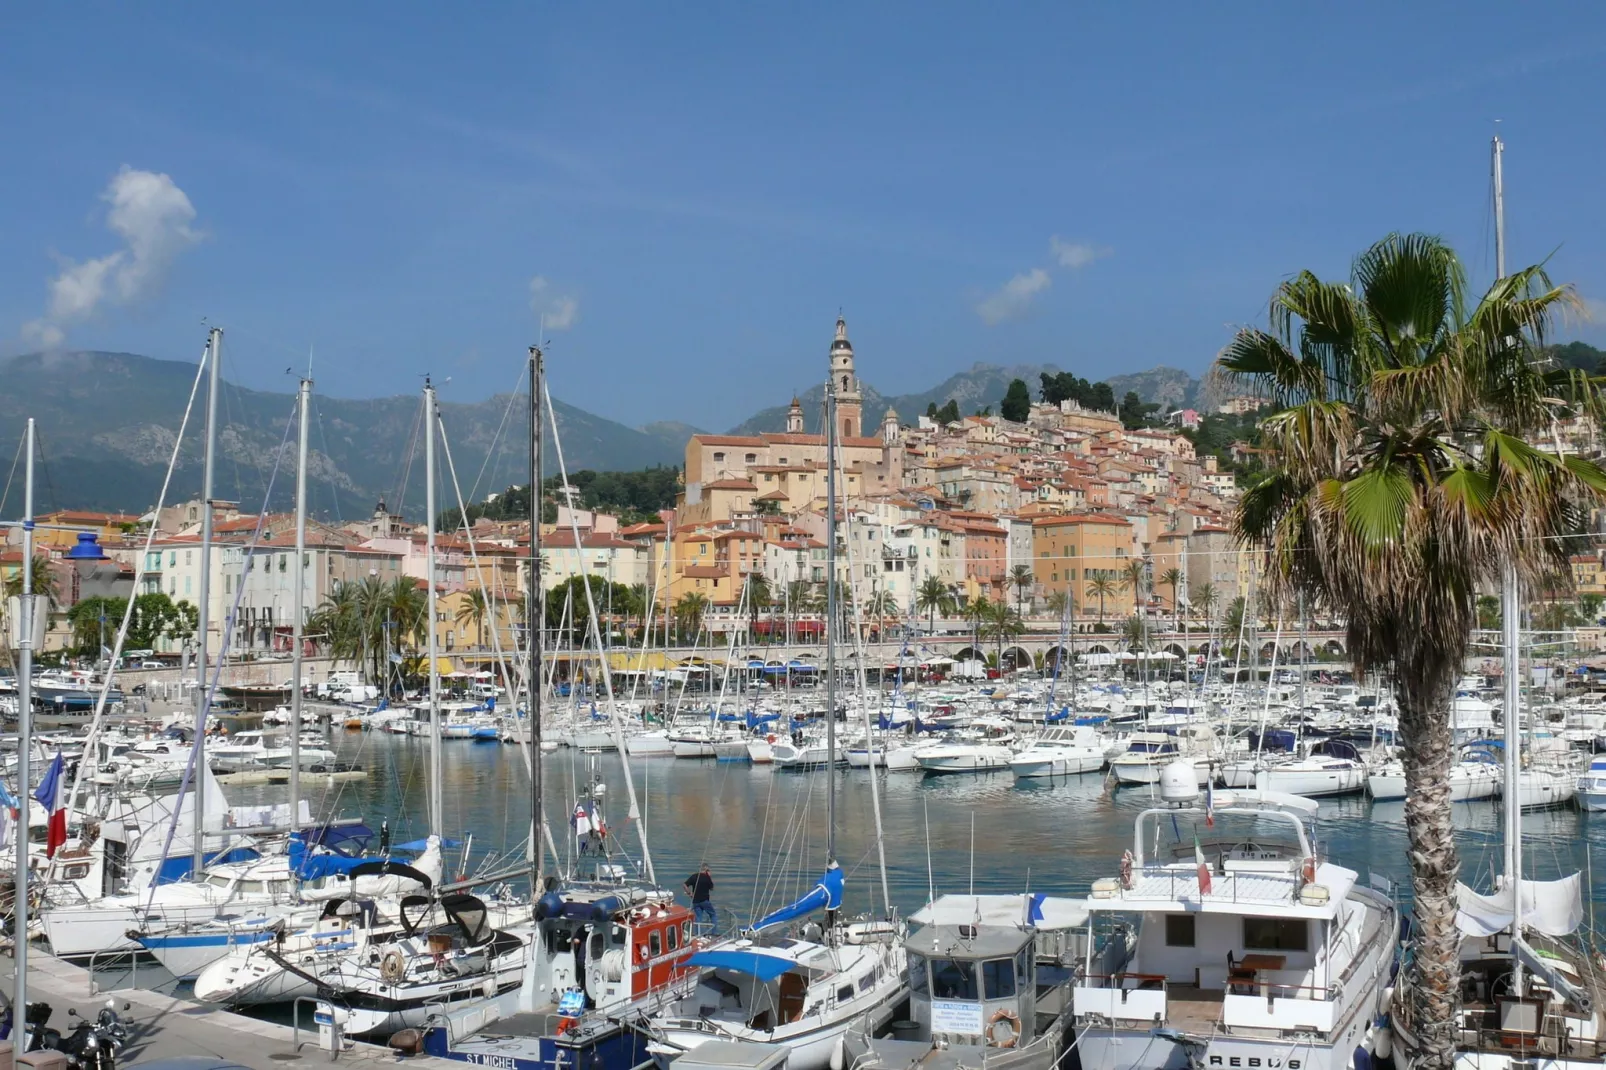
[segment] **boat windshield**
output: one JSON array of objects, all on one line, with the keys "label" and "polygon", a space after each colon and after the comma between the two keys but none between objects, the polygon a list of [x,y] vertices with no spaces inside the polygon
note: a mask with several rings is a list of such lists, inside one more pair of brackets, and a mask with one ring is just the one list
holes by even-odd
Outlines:
[{"label": "boat windshield", "polygon": [[931,985],[933,998],[974,1001],[979,999],[976,982],[975,963],[959,960],[932,958],[931,963]]}]

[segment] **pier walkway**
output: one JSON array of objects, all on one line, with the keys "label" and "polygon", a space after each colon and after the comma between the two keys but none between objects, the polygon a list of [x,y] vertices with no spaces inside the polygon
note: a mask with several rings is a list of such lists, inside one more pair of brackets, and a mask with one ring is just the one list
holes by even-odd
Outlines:
[{"label": "pier walkway", "polygon": [[[34,949],[29,949],[29,1002],[44,1000],[53,1006],[52,1026],[69,1033],[69,1007],[92,1019],[109,998],[115,1000],[131,1036],[119,1063],[133,1069],[150,1060],[181,1056],[214,1056],[253,1070],[284,1070],[288,1067],[330,1065],[330,1055],[319,1047],[317,1030],[311,1027],[312,1007],[303,1004],[299,1051],[290,1026],[267,1022],[143,989],[119,989],[92,995],[90,972]],[[449,1070],[462,1064],[423,1056],[400,1058],[386,1048],[357,1043],[334,1060],[336,1066],[367,1070],[405,1066],[422,1070]],[[0,979],[8,993],[14,981],[14,962],[8,953],[0,956]],[[131,1005],[130,1011],[120,1011],[124,1002]]]}]

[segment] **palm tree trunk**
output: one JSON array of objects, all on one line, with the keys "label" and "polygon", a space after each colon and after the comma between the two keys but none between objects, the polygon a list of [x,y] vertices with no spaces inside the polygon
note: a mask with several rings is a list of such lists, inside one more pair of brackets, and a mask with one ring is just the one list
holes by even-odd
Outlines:
[{"label": "palm tree trunk", "polygon": [[1409,982],[1412,1030],[1418,1046],[1413,1065],[1424,1070],[1451,1070],[1456,1032],[1454,1013],[1460,973],[1458,955],[1462,936],[1456,926],[1459,859],[1453,832],[1451,799],[1448,780],[1453,751],[1449,712],[1454,683],[1447,668],[1400,675],[1398,701],[1406,783],[1405,817],[1412,870],[1415,923],[1414,975]]}]

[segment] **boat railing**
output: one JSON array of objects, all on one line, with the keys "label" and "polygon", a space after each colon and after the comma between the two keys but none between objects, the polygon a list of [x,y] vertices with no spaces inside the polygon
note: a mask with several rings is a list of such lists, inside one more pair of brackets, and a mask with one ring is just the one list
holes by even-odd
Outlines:
[{"label": "boat railing", "polygon": [[[120,948],[97,951],[90,956],[87,970],[88,982],[88,998],[92,999],[104,992],[127,988],[138,988],[138,966],[143,955],[143,949]],[[116,983],[107,987],[101,987],[99,970],[117,970],[126,966],[127,973],[126,984]]]}]

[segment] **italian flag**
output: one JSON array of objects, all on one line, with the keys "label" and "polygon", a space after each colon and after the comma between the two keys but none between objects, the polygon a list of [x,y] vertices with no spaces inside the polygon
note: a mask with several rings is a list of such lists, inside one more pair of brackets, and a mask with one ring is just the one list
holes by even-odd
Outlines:
[{"label": "italian flag", "polygon": [[62,754],[58,751],[33,796],[45,809],[48,814],[46,848],[47,858],[51,858],[67,838],[67,796],[69,788]]}]

